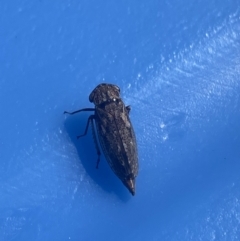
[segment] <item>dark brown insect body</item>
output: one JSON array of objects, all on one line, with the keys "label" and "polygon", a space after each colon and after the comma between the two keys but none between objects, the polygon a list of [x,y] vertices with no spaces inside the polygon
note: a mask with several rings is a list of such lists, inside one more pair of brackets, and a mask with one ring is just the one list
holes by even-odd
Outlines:
[{"label": "dark brown insect body", "polygon": [[65,112],[66,113],[73,114],[82,111],[95,111],[95,113],[89,117],[85,133],[79,137],[86,135],[88,128],[90,122],[93,128],[93,134],[99,158],[100,154],[100,151],[98,147],[93,124],[93,119],[95,122],[99,141],[106,158],[113,171],[133,195],[135,194],[135,180],[138,173],[138,162],[137,147],[135,135],[129,116],[130,107],[125,105],[120,97],[120,90],[118,86],[104,83],[97,86],[92,92],[89,97],[90,102],[94,102],[95,108],[88,108],[79,110],[71,113]]}]

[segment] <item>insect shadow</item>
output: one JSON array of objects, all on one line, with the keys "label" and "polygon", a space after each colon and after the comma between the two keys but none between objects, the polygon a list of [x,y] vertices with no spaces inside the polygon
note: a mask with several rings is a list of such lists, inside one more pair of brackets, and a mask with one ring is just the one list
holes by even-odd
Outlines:
[{"label": "insect shadow", "polygon": [[105,191],[109,193],[114,193],[124,202],[128,201],[131,197],[126,189],[114,174],[106,161],[102,151],[101,150],[100,162],[97,169],[96,167],[98,155],[97,157],[97,151],[95,147],[92,132],[90,125],[89,127],[87,135],[82,137],[78,139],[77,136],[83,134],[86,126],[89,115],[94,113],[90,112],[88,113],[81,113],[73,115],[67,117],[64,123],[65,128],[71,140],[75,146],[79,156],[79,159],[90,178],[96,183]]}]

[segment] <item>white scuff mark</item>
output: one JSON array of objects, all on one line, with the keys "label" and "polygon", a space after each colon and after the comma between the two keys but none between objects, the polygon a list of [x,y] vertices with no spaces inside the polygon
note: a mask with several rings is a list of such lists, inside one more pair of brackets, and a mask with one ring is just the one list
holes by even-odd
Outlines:
[{"label": "white scuff mark", "polygon": [[84,177],[81,173],[80,178],[81,183],[82,182],[84,178]]},{"label": "white scuff mark", "polygon": [[78,189],[78,185],[76,185],[73,191],[72,198],[74,201],[75,195],[76,194]]},{"label": "white scuff mark", "polygon": [[151,64],[147,67],[150,69],[153,69],[154,68],[153,64]]},{"label": "white scuff mark", "polygon": [[137,78],[138,79],[142,78],[141,77],[141,73],[138,73]]},{"label": "white scuff mark", "polygon": [[78,186],[76,186],[74,190],[74,193],[75,195],[78,189]]},{"label": "white scuff mark", "polygon": [[166,134],[162,137],[163,141],[166,141],[168,138],[168,134]]},{"label": "white scuff mark", "polygon": [[160,128],[162,129],[166,127],[166,126],[162,121],[160,124]]}]

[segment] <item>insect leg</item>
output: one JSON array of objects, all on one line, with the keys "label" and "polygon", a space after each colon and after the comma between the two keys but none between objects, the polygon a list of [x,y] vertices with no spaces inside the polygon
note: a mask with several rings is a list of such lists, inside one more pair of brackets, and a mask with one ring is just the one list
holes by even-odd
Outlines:
[{"label": "insect leg", "polygon": [[89,125],[90,121],[92,125],[92,121],[95,117],[96,116],[92,115],[90,116],[89,116],[86,127],[84,133],[84,134],[77,136],[78,140],[81,136],[82,137],[86,135],[88,130]]},{"label": "insect leg", "polygon": [[96,131],[93,124],[93,121],[91,121],[91,124],[93,136],[94,141],[97,152],[98,157],[96,165],[96,169],[98,169],[99,164],[100,160],[100,156],[101,154],[100,149],[98,144],[96,135]]},{"label": "insect leg", "polygon": [[126,105],[126,108],[129,115],[131,108],[131,107],[129,104],[127,107]]},{"label": "insect leg", "polygon": [[82,137],[86,135],[88,130],[89,124],[91,124],[93,136],[94,142],[97,152],[98,157],[97,162],[96,168],[98,169],[98,167],[100,160],[100,156],[101,154],[100,149],[98,145],[95,131],[93,123],[93,119],[95,119],[95,115],[90,115],[92,116],[89,116],[86,128],[84,134],[77,136],[77,138],[78,138]]},{"label": "insect leg", "polygon": [[64,114],[68,114],[72,115],[79,112],[84,111],[95,111],[95,108],[83,108],[85,109],[81,109],[73,112],[64,111]]}]

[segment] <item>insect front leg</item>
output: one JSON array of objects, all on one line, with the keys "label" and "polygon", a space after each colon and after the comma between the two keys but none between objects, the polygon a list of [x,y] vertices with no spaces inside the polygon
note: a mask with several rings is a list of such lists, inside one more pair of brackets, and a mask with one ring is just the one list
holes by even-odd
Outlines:
[{"label": "insect front leg", "polygon": [[68,114],[72,115],[83,111],[95,111],[95,108],[83,108],[85,109],[81,109],[73,112],[64,111],[64,114]]},{"label": "insect front leg", "polygon": [[100,148],[99,148],[96,136],[96,133],[94,127],[93,120],[95,119],[95,115],[90,115],[92,116],[89,116],[87,124],[85,129],[84,134],[77,136],[77,138],[78,138],[82,137],[86,135],[88,130],[89,124],[91,124],[93,136],[94,142],[97,152],[98,157],[96,167],[98,170],[98,164],[99,166],[101,151],[100,153]]}]

